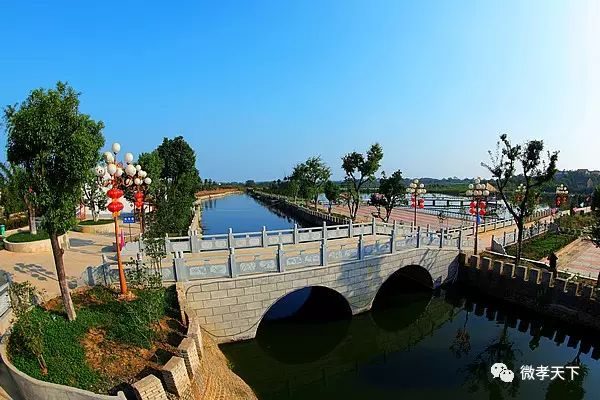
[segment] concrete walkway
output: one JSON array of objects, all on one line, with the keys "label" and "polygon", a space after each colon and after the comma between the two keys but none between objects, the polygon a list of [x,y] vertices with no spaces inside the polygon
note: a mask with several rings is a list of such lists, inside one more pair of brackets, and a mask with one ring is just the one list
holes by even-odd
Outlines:
[{"label": "concrete walkway", "polygon": [[588,277],[592,279],[596,279],[600,270],[600,248],[592,240],[579,240],[572,246],[567,246],[562,250],[557,253],[558,261],[558,268],[561,270],[565,270],[571,273],[580,274],[581,276]]}]

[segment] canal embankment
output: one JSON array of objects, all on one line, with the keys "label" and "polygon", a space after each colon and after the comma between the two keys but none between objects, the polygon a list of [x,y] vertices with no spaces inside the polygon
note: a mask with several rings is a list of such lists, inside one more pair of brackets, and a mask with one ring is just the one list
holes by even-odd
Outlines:
[{"label": "canal embankment", "polygon": [[306,226],[320,226],[324,223],[328,225],[340,225],[347,224],[349,219],[342,215],[326,213],[318,210],[309,208],[291,201],[286,197],[253,190],[248,190],[248,194],[255,199],[269,208],[278,210],[291,217],[302,222]]}]

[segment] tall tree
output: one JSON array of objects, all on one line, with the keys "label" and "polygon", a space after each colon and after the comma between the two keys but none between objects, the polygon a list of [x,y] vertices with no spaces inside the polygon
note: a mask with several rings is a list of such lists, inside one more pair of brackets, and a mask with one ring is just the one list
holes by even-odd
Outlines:
[{"label": "tall tree", "polygon": [[370,148],[365,155],[355,152],[349,153],[342,157],[342,167],[346,175],[345,179],[347,192],[345,196],[351,219],[355,220],[359,209],[361,198],[361,190],[365,184],[375,179],[375,174],[380,167],[381,161],[383,157],[383,151],[381,146],[376,142]]},{"label": "tall tree", "polygon": [[386,212],[385,217],[382,219],[386,222],[389,222],[390,216],[394,208],[406,203],[406,188],[403,182],[402,172],[398,170],[388,177],[386,175],[384,171],[380,180],[379,194],[382,196],[382,205]]},{"label": "tall tree", "polygon": [[324,194],[328,201],[328,210],[329,214],[331,214],[332,206],[332,204],[338,201],[340,196],[340,188],[338,185],[331,181],[327,181],[327,182],[324,186]]},{"label": "tall tree", "polygon": [[325,184],[329,179],[331,175],[330,169],[322,160],[320,156],[308,158],[305,162],[295,166],[290,179],[300,182],[300,190],[305,197],[314,200],[315,210],[318,205],[318,197]]},{"label": "tall tree", "polygon": [[591,208],[593,209],[594,222],[592,226],[592,236],[596,242],[596,243],[600,244],[600,186],[596,187],[592,196]]},{"label": "tall tree", "polygon": [[62,298],[69,320],[74,320],[76,317],[67,282],[63,257],[64,250],[60,246],[58,238],[75,225],[75,212],[82,196],[82,190],[89,173],[99,158],[99,151],[105,142],[102,133],[103,123],[94,121],[87,115],[79,112],[79,95],[73,88],[62,82],[58,82],[55,89],[34,89],[21,105],[9,106],[5,109],[5,118],[8,137],[7,144],[8,161],[21,166],[30,172],[30,185],[36,206],[41,216],[41,227],[49,234]]},{"label": "tall tree", "polygon": [[151,173],[157,174],[158,179],[153,178],[153,183],[151,187],[152,200],[156,209],[148,219],[148,229],[144,234],[150,238],[160,238],[166,235],[186,235],[192,218],[192,210],[196,192],[201,188],[201,180],[195,164],[196,160],[195,152],[183,138],[179,136],[173,139],[165,138],[155,151],[146,155],[140,156],[139,163]]},{"label": "tall tree", "polygon": [[[506,134],[502,134],[499,141],[495,152],[489,151],[491,164],[482,163],[491,173],[499,194],[516,223],[518,231],[516,259],[516,264],[520,263],[522,252],[522,244],[525,220],[534,211],[535,201],[538,195],[538,189],[545,183],[552,180],[557,170],[556,166],[558,158],[558,152],[547,152],[547,159],[543,157],[544,142],[540,140],[527,141],[522,145],[513,145],[509,140]],[[523,189],[515,196],[511,189],[516,187],[517,180],[523,185]],[[521,175],[517,177],[517,170],[520,166]]]}]

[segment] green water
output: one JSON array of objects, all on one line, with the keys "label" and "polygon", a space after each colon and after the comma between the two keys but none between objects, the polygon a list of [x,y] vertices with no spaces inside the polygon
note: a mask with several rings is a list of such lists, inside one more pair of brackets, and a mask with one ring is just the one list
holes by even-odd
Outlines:
[{"label": "green water", "polygon": [[[596,333],[577,330],[551,320],[537,318],[524,310],[483,297],[474,297],[459,289],[435,295],[428,293],[396,293],[381,306],[371,312],[333,322],[281,320],[262,322],[256,340],[224,345],[222,349],[240,376],[253,388],[261,400],[282,399],[369,399],[437,399],[550,399],[563,400],[600,398],[600,369],[596,360],[600,354],[600,342]],[[581,376],[573,380],[521,380],[520,365],[564,366],[570,363],[578,365]],[[516,373],[513,383],[504,383],[492,377],[489,367],[496,362],[502,362]]]}]

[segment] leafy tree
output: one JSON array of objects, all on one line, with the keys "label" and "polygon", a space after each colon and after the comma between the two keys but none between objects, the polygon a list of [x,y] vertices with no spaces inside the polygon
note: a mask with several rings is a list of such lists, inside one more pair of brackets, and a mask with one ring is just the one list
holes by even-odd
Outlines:
[{"label": "leafy tree", "polygon": [[382,147],[376,143],[371,146],[366,155],[355,152],[349,153],[342,157],[342,167],[346,175],[345,180],[347,189],[347,193],[345,197],[351,218],[354,222],[356,218],[360,204],[361,196],[361,190],[365,184],[375,179],[374,175],[380,167],[380,164],[383,157],[383,152]]},{"label": "leafy tree", "polygon": [[149,176],[154,173],[158,178],[154,180],[151,186],[152,200],[156,210],[146,220],[148,228],[144,233],[149,239],[162,238],[167,234],[172,235],[186,235],[192,218],[192,207],[195,200],[195,195],[201,185],[201,180],[195,165],[196,161],[195,152],[180,135],[174,139],[165,138],[160,146],[154,151],[140,157],[139,164],[148,170]]},{"label": "leafy tree", "polygon": [[566,367],[565,370],[566,375],[564,380],[557,378],[550,382],[547,388],[545,399],[548,400],[561,400],[566,399],[581,400],[585,398],[584,380],[588,373],[588,367],[580,361],[581,349],[579,349],[574,359],[565,365],[568,366],[578,367],[577,375],[570,379],[570,372]]},{"label": "leafy tree", "polygon": [[383,217],[384,222],[389,222],[390,216],[394,208],[398,206],[406,203],[406,189],[401,171],[398,170],[388,177],[386,176],[385,172],[382,172],[382,176],[380,182],[379,192],[381,196],[381,203],[386,212],[384,219]]},{"label": "leafy tree", "polygon": [[369,203],[370,205],[375,207],[377,211],[377,217],[381,219],[381,208],[385,205],[385,201],[383,197],[380,193],[374,193],[370,195]]},{"label": "leafy tree", "polygon": [[340,188],[338,185],[331,181],[327,181],[327,182],[324,187],[324,194],[328,201],[328,210],[329,214],[331,214],[332,204],[337,202],[339,200],[340,196]]},{"label": "leafy tree", "polygon": [[[490,151],[491,164],[482,163],[491,173],[499,194],[516,223],[518,231],[516,259],[516,265],[521,261],[524,226],[526,218],[532,214],[538,194],[538,189],[545,183],[551,180],[557,170],[556,165],[559,152],[547,153],[547,160],[543,158],[542,153],[544,148],[543,141],[539,140],[528,141],[522,145],[512,145],[506,134],[502,134],[495,153]],[[517,180],[523,185],[523,190],[515,197],[511,196],[510,189],[516,186]],[[521,170],[521,175],[517,177],[516,173],[519,166]]]},{"label": "leafy tree", "polygon": [[[0,204],[3,208],[7,220],[11,214],[23,211],[27,208],[25,201],[26,196],[28,192],[25,179],[25,174],[23,168],[10,164],[4,164],[0,163]],[[32,218],[30,218],[30,223],[32,222]],[[32,225],[35,229],[35,224]]]},{"label": "leafy tree", "polygon": [[74,320],[76,317],[67,282],[63,258],[63,250],[60,246],[58,236],[68,231],[75,223],[75,212],[82,196],[82,189],[91,170],[99,158],[99,151],[105,142],[102,133],[103,123],[94,121],[87,115],[79,112],[79,96],[73,88],[62,82],[58,82],[55,89],[34,89],[21,105],[9,106],[4,110],[8,137],[7,150],[8,161],[24,168],[30,175],[30,185],[36,207],[41,216],[41,226],[49,234],[62,298],[69,320]]},{"label": "leafy tree", "polygon": [[256,186],[256,182],[253,180],[248,180],[245,182],[245,186],[251,188],[249,187],[253,187]]},{"label": "leafy tree", "polygon": [[315,209],[318,205],[318,197],[322,189],[331,176],[331,172],[328,166],[327,167],[320,157],[310,157],[305,162],[295,166],[290,179],[298,181],[299,183],[301,193],[307,198],[314,199]]}]

